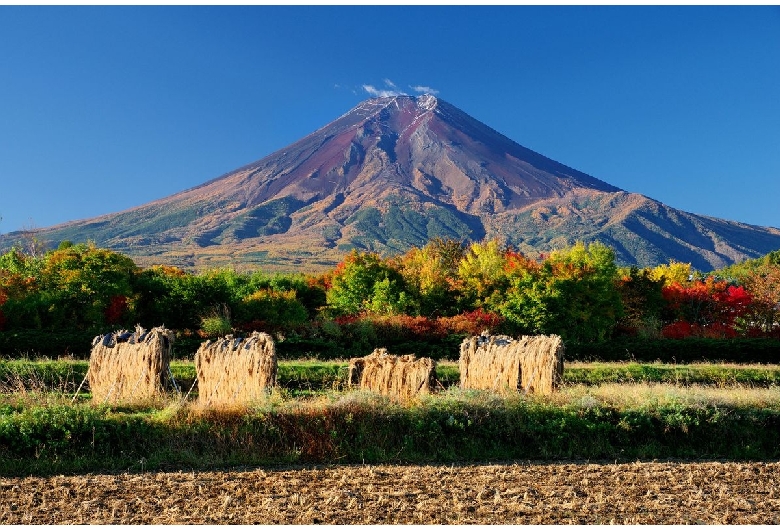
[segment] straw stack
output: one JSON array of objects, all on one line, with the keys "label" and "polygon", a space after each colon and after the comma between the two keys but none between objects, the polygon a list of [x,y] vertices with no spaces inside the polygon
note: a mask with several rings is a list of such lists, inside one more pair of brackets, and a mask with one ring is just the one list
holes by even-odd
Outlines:
[{"label": "straw stack", "polygon": [[195,363],[198,381],[199,403],[205,406],[247,405],[262,398],[276,384],[277,370],[277,360],[274,341],[267,333],[254,332],[247,339],[235,338],[231,335],[215,341],[207,341],[200,346],[195,356]]},{"label": "straw stack", "polygon": [[417,359],[414,355],[394,356],[388,354],[386,348],[375,349],[373,353],[365,357],[351,359],[349,367],[349,378],[350,386],[358,387],[362,390],[370,390],[388,396],[395,401],[405,401],[425,393],[430,393],[435,384],[436,379],[435,372],[436,364],[432,359],[428,358]]},{"label": "straw stack", "polygon": [[501,392],[519,390],[528,393],[552,394],[562,380],[563,370],[564,345],[560,337],[556,335],[523,336],[517,340],[507,336],[492,336],[484,335],[467,338],[461,345],[459,365],[460,373],[460,385],[462,389],[483,389]]},{"label": "straw stack", "polygon": [[119,403],[128,404],[145,402],[162,395],[164,378],[168,373],[174,335],[172,331],[162,327],[155,327],[148,333],[138,325],[134,333],[124,330],[96,337],[93,341],[88,372],[88,379],[93,401],[105,403]]}]

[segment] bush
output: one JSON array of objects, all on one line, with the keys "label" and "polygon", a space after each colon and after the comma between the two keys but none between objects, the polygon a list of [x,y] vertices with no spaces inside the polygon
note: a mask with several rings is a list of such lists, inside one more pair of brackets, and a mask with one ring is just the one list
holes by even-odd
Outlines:
[{"label": "bush", "polygon": [[240,328],[245,331],[293,329],[304,325],[308,320],[308,314],[306,308],[297,298],[295,291],[276,291],[269,289],[261,289],[245,297],[238,306],[236,313],[236,320],[241,323]]},{"label": "bush", "polygon": [[211,313],[201,318],[201,327],[200,329],[204,336],[211,338],[220,337],[232,333],[233,328],[230,317],[230,311],[227,305],[222,305],[214,308]]}]

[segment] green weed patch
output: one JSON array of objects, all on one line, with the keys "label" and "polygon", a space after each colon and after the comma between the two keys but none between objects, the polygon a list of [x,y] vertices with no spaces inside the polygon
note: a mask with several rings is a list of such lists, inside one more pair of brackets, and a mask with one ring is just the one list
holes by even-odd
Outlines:
[{"label": "green weed patch", "polygon": [[663,405],[621,408],[601,403],[573,403],[561,405],[516,396],[504,398],[478,392],[466,393],[457,391],[426,399],[411,406],[398,406],[380,398],[358,392],[324,402],[265,405],[253,410],[200,412],[185,406],[154,412],[121,411],[85,405],[36,407],[24,409],[0,408],[0,473],[7,475],[136,470],[208,468],[239,465],[269,465],[295,463],[351,463],[496,461],[510,459],[657,459],[661,458],[774,459],[780,457],[780,409],[667,403]]}]

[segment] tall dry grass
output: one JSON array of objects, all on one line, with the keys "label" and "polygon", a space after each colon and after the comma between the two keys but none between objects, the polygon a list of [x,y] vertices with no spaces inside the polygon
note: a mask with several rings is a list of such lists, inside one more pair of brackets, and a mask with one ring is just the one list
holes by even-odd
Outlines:
[{"label": "tall dry grass", "polygon": [[436,376],[436,362],[429,358],[422,358],[418,359],[413,355],[397,356],[389,355],[386,349],[381,348],[364,357],[351,359],[349,367],[349,377],[350,386],[379,393],[398,401],[407,401],[422,394],[430,393],[435,386]]},{"label": "tall dry grass", "polygon": [[157,327],[148,332],[139,326],[134,333],[123,331],[96,337],[93,343],[87,377],[93,401],[103,403],[113,403],[130,404],[147,402],[159,398],[163,393],[164,378],[168,373],[174,335],[172,331],[162,327]]},{"label": "tall dry grass", "polygon": [[558,335],[523,336],[516,340],[508,336],[498,336],[480,335],[465,339],[461,345],[459,364],[461,389],[485,389],[501,392],[521,390],[526,393],[538,393],[547,395],[553,393],[563,379],[564,344]]},{"label": "tall dry grass", "polygon": [[253,332],[251,336],[245,339],[235,338],[230,335],[215,341],[208,341],[202,344],[196,353],[195,358],[199,397],[199,404],[206,407],[221,406],[238,406],[262,399],[276,383],[277,373],[277,360],[274,341],[267,333]]}]

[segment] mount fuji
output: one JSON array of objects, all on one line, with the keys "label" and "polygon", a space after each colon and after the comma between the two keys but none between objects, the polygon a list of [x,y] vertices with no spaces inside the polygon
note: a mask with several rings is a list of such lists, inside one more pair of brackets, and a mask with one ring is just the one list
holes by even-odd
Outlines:
[{"label": "mount fuji", "polygon": [[[707,271],[780,249],[780,230],[683,212],[644,196],[626,191],[525,148],[443,100],[430,95],[385,97],[367,100],[325,126],[281,150],[194,188],[121,212],[36,230],[37,237],[55,247],[61,240],[88,241],[132,256],[140,265],[162,263],[197,269],[225,265],[256,265],[275,270],[321,270],[331,267],[352,249],[398,254],[438,236],[465,241],[495,238],[531,256],[582,241],[600,241],[614,248],[619,263],[651,266],[674,259]],[[21,234],[11,233],[0,237],[0,246],[10,246]]]}]

